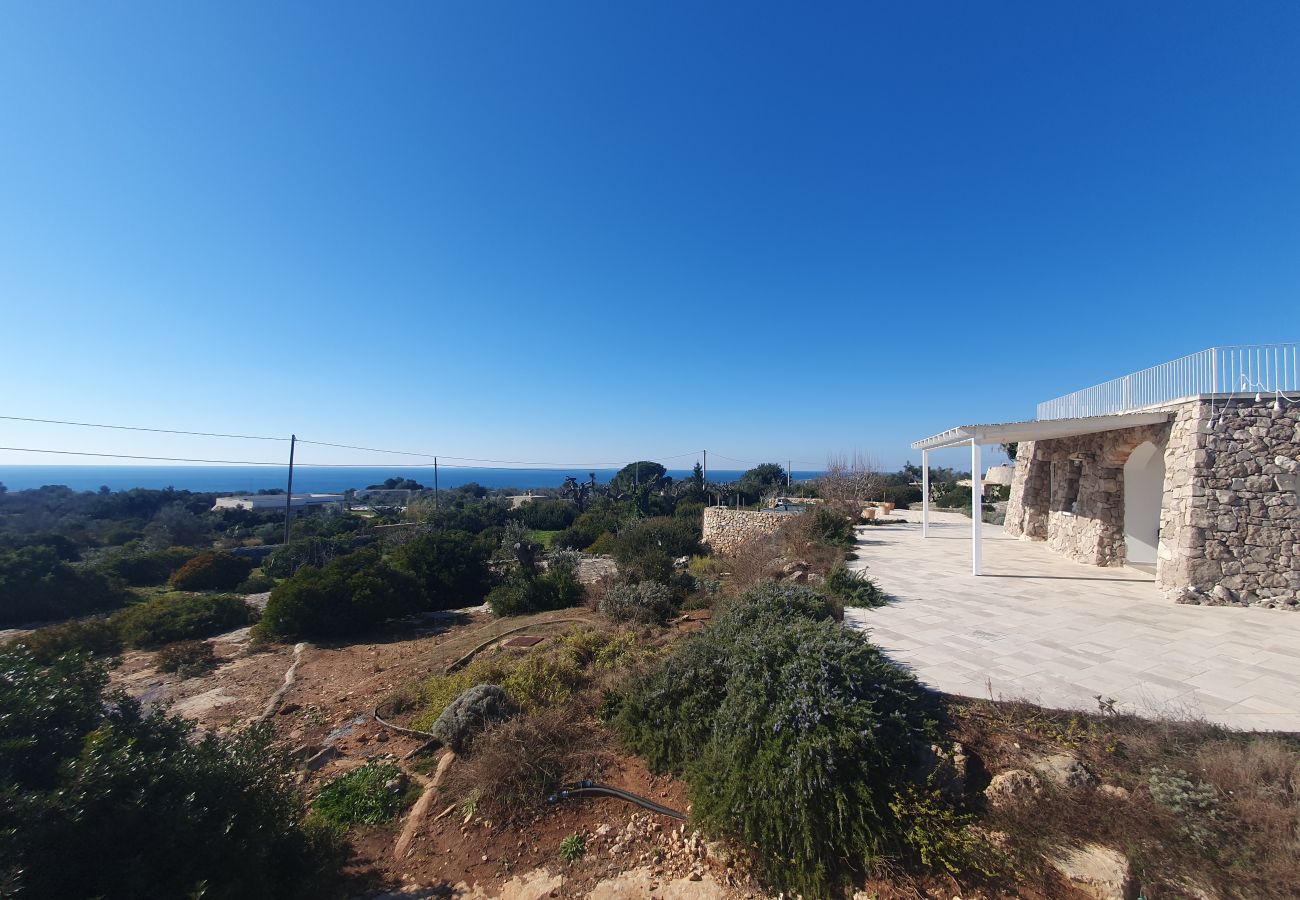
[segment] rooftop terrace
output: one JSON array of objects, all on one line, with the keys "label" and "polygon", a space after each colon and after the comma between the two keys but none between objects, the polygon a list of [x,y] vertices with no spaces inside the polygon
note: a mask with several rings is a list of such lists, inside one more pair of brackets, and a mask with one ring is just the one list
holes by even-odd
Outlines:
[{"label": "rooftop terrace", "polygon": [[1038,404],[1037,420],[1048,420],[1087,417],[1132,412],[1199,396],[1237,393],[1284,394],[1300,392],[1300,343],[1278,343],[1211,348]]}]

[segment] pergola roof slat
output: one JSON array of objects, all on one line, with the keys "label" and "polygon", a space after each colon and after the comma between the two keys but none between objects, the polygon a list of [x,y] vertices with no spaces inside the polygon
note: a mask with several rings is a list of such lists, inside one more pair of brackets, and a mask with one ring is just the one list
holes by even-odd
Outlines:
[{"label": "pergola roof slat", "polygon": [[1153,411],[1062,419],[1036,420],[1010,423],[961,425],[911,444],[912,448],[918,450],[935,450],[969,445],[973,441],[978,444],[989,444],[1054,439],[1160,423],[1170,420],[1174,413],[1169,410]]}]

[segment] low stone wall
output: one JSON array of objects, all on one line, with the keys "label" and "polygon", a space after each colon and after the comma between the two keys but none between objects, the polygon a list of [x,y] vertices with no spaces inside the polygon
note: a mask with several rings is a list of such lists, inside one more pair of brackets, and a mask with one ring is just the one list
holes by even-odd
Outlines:
[{"label": "low stone wall", "polygon": [[791,513],[765,511],[735,510],[722,507],[708,507],[704,510],[703,523],[703,541],[716,553],[724,555],[734,553],[739,546],[753,538],[772,534],[784,523],[790,520]]}]

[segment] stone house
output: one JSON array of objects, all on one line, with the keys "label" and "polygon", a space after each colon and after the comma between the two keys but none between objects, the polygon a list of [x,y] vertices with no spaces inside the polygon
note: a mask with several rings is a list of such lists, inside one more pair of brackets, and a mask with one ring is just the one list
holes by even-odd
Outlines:
[{"label": "stone house", "polygon": [[[959,427],[916,443],[928,471],[928,450],[970,444],[976,472],[980,444],[1019,441],[1004,529],[1007,535],[1046,543],[1052,550],[1079,562],[1101,566],[1133,566],[1152,573],[1161,595],[1180,602],[1300,609],[1300,505],[1297,500],[1297,477],[1300,473],[1300,381],[1297,377],[1297,344],[1212,349],[1039,405],[1038,418],[1029,422]],[[974,572],[979,575],[978,529],[972,528]]]}]

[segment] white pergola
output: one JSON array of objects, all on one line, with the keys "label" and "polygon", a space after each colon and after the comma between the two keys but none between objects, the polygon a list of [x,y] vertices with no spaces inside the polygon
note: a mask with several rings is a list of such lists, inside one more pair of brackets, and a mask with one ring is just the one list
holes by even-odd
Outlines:
[{"label": "white pergola", "polygon": [[929,487],[929,453],[933,450],[951,449],[969,445],[971,454],[972,492],[972,575],[982,575],[982,482],[981,445],[1046,440],[1083,435],[1165,422],[1172,418],[1172,412],[1166,410],[997,424],[962,425],[912,443],[911,448],[922,451],[922,537],[929,537],[930,492]]}]

